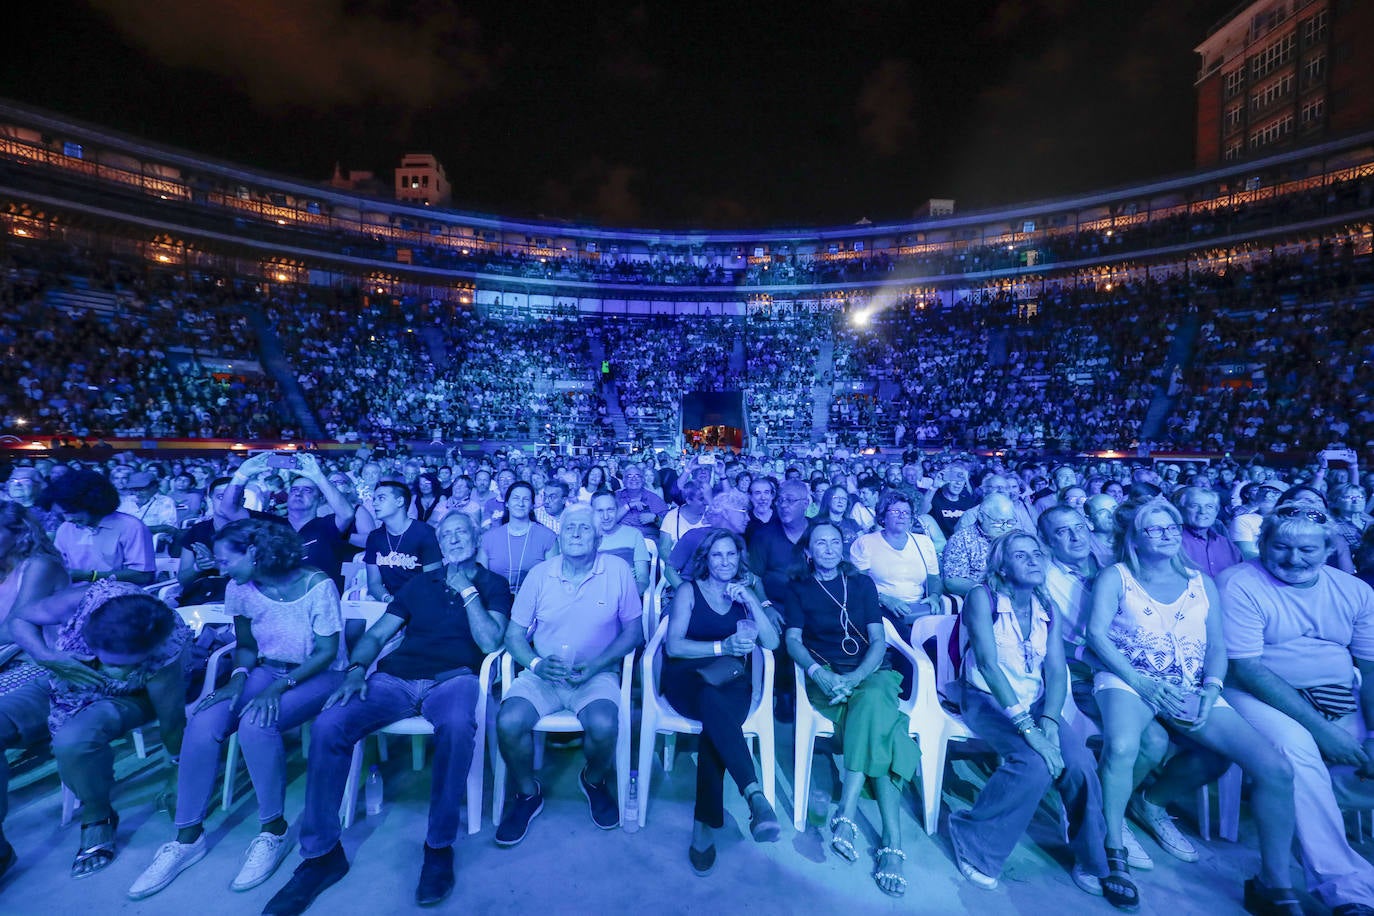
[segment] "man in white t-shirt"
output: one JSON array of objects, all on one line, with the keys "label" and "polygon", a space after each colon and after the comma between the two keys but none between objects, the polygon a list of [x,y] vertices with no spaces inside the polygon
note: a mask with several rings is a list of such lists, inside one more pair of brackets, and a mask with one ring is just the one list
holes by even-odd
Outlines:
[{"label": "man in white t-shirt", "polygon": [[1231,674],[1226,699],[1245,719],[1276,746],[1293,767],[1297,836],[1310,891],[1339,916],[1374,912],[1374,866],[1351,848],[1346,838],[1342,808],[1362,810],[1374,807],[1374,682],[1374,590],[1355,577],[1327,566],[1329,521],[1322,510],[1307,505],[1289,504],[1277,507],[1259,529],[1258,558],[1225,570],[1219,580]]}]

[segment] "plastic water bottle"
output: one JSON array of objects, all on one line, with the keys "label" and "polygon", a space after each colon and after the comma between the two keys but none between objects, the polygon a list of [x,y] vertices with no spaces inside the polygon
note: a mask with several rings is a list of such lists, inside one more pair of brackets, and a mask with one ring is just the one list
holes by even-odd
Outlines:
[{"label": "plastic water bottle", "polygon": [[367,816],[380,815],[383,805],[383,782],[378,765],[373,765],[370,769],[365,785],[365,804]]},{"label": "plastic water bottle", "polygon": [[630,834],[638,831],[639,827],[639,809],[637,779],[637,771],[632,771],[629,780],[623,829]]}]

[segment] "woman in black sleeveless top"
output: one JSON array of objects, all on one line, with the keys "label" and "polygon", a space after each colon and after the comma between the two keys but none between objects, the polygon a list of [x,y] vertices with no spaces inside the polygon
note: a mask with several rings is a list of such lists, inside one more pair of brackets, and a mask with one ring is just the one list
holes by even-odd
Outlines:
[{"label": "woman in black sleeveless top", "polygon": [[778,646],[779,634],[749,584],[754,578],[748,570],[744,544],[739,535],[725,529],[714,529],[699,543],[685,569],[687,581],[676,593],[670,614],[661,679],[662,693],[675,710],[701,722],[693,837],[688,857],[698,874],[707,874],[716,863],[712,831],[724,826],[723,789],[724,773],[728,771],[751,807],[751,834],[758,841],[774,841],[781,835],[777,818],[762,791],[755,765],[741,727],[751,706],[752,684],[749,663],[756,643],[770,650]]}]

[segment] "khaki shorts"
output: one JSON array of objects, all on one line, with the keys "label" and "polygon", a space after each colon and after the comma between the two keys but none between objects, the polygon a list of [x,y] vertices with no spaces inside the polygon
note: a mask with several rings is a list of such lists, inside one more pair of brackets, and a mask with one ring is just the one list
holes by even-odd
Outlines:
[{"label": "khaki shorts", "polygon": [[528,670],[524,670],[516,677],[515,681],[506,692],[502,700],[517,697],[528,701],[535,709],[540,718],[565,710],[578,714],[590,704],[599,700],[608,700],[618,707],[620,699],[620,682],[618,677],[609,671],[601,671],[577,687],[570,687],[547,680]]}]

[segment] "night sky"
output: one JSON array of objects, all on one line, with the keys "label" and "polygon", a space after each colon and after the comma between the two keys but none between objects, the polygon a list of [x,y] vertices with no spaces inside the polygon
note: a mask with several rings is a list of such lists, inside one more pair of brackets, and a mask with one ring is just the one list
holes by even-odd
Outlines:
[{"label": "night sky", "polygon": [[8,10],[6,51],[0,57],[0,95],[191,151],[311,181],[327,181],[335,166],[373,171],[387,179],[405,152],[434,152],[454,182],[454,207],[512,216],[546,216],[634,227],[826,225],[906,219],[929,197],[954,197],[960,210],[1045,198],[1185,171],[1192,167],[1196,45],[1236,0],[832,0],[828,2],[452,3],[436,0],[186,0],[53,0]]}]

